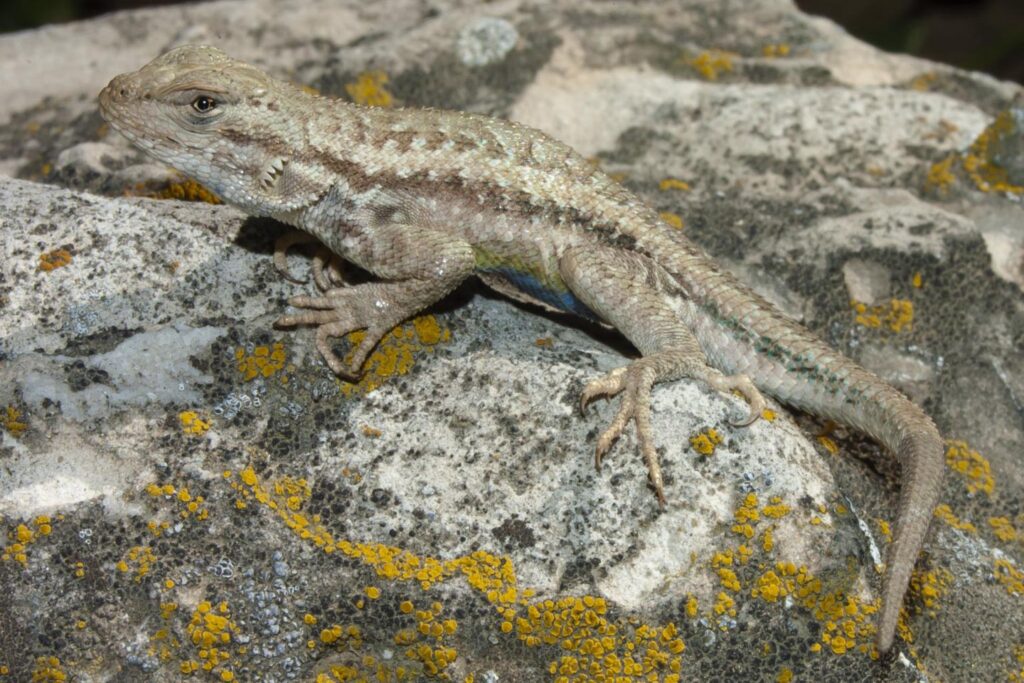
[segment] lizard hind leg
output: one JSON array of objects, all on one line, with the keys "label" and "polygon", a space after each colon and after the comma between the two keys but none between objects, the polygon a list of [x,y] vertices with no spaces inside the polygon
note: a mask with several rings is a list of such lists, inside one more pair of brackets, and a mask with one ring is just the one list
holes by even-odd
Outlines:
[{"label": "lizard hind leg", "polygon": [[747,376],[727,376],[709,366],[697,339],[672,308],[667,297],[680,295],[665,272],[654,262],[642,255],[612,247],[569,249],[559,260],[560,274],[567,285],[584,304],[628,338],[643,356],[588,383],[581,394],[581,409],[595,398],[622,396],[619,409],[609,426],[599,437],[595,454],[595,464],[600,467],[600,461],[631,421],[636,425],[638,445],[648,470],[650,481],[661,505],[665,504],[664,484],[651,427],[650,394],[655,383],[684,378],[697,379],[720,391],[739,390],[751,404],[751,410],[745,424],[751,423],[763,410],[766,401]]},{"label": "lizard hind leg", "polygon": [[307,281],[293,276],[288,268],[287,261],[287,251],[294,246],[310,244],[315,245],[315,253],[312,268],[312,275],[319,290],[323,292],[343,284],[343,271],[340,258],[320,242],[318,238],[301,230],[295,229],[286,232],[275,240],[273,261],[276,270],[288,281],[298,284],[303,284]]}]

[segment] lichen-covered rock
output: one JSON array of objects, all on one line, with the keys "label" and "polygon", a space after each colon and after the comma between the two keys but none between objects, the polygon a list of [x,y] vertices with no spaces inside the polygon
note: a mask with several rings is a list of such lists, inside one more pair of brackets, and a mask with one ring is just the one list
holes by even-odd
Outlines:
[{"label": "lichen-covered rock", "polygon": [[[700,3],[418,3],[254,0],[162,8],[0,37],[0,142],[0,252],[0,680],[451,680],[907,680],[1024,679],[1024,460],[1024,224],[1020,87],[935,64],[879,52],[778,0],[733,5]],[[670,504],[660,511],[629,433],[595,472],[592,448],[614,405],[577,412],[578,392],[586,380],[623,363],[629,346],[605,330],[530,310],[470,286],[387,336],[358,385],[337,381],[315,352],[310,331],[279,331],[271,325],[300,286],[280,278],[269,255],[282,226],[209,203],[212,195],[141,155],[101,124],[93,97],[112,75],[135,68],[176,43],[203,41],[322,92],[377,106],[440,106],[515,118],[565,140],[614,174],[781,308],[925,405],[947,437],[949,471],[930,541],[917,565],[894,657],[879,661],[871,647],[880,573],[899,486],[899,467],[866,437],[779,408],[748,429],[729,426],[744,404],[683,381],[655,389],[655,425]],[[297,275],[308,267],[296,252],[289,263]]]}]

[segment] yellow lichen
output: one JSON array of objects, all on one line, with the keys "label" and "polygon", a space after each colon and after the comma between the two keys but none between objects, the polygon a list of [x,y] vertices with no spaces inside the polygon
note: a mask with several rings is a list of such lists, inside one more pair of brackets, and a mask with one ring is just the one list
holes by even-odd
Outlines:
[{"label": "yellow lichen", "polygon": [[660,181],[659,185],[659,189],[663,191],[674,190],[686,191],[690,190],[690,185],[684,181],[673,178],[667,178]]},{"label": "yellow lichen", "polygon": [[826,435],[818,435],[817,440],[830,454],[835,455],[839,452],[839,448],[836,442],[830,437]]},{"label": "yellow lichen", "polygon": [[697,618],[699,611],[699,604],[697,598],[693,595],[689,593],[685,606],[685,610],[688,617],[693,618]]},{"label": "yellow lichen", "polygon": [[738,591],[741,589],[741,585],[735,572],[731,569],[727,567],[719,567],[717,570],[718,575],[723,588],[733,591]]},{"label": "yellow lichen", "polygon": [[231,655],[228,649],[238,632],[238,627],[231,618],[229,604],[224,600],[215,606],[211,601],[205,600],[197,605],[186,628],[188,639],[196,650],[197,661],[190,659],[182,662],[181,669],[183,673],[192,673],[201,670],[218,674],[222,680],[233,680],[233,673],[229,667]]},{"label": "yellow lichen", "polygon": [[761,512],[767,517],[778,519],[786,515],[791,511],[791,507],[783,502],[781,497],[776,496],[771,498],[769,504],[762,507]]},{"label": "yellow lichen", "polygon": [[1005,517],[990,517],[988,520],[989,525],[991,526],[995,535],[999,540],[1009,542],[1016,540],[1020,537],[1019,533],[1014,527],[1009,518]]},{"label": "yellow lichen", "polygon": [[713,454],[717,445],[722,442],[722,437],[714,428],[709,428],[690,438],[691,447],[698,453],[702,455],[709,456]]},{"label": "yellow lichen", "polygon": [[64,670],[59,659],[53,656],[47,657],[38,657],[36,660],[36,665],[33,669],[31,683],[57,683],[69,680],[67,674]]},{"label": "yellow lichen", "polygon": [[45,272],[49,272],[68,265],[72,262],[73,255],[69,250],[62,248],[58,248],[44,253],[39,256],[38,270]]},{"label": "yellow lichen", "polygon": [[[187,487],[183,486],[179,488],[169,483],[162,485],[152,482],[143,489],[147,494],[154,498],[172,498],[178,502],[180,510],[179,514],[182,519],[194,519],[198,521],[205,521],[209,515],[209,510],[205,505],[205,498],[201,495],[193,496]],[[146,524],[148,528],[154,536],[160,537],[169,526],[168,522],[158,522],[154,520]]]},{"label": "yellow lichen", "polygon": [[927,72],[914,77],[909,84],[912,89],[919,91],[925,91],[929,90],[934,82],[937,78],[938,74],[934,72]]},{"label": "yellow lichen", "polygon": [[773,531],[771,527],[769,527],[763,532],[762,539],[762,548],[766,553],[771,552],[774,548],[774,542]]},{"label": "yellow lichen", "polygon": [[720,74],[733,71],[733,60],[739,56],[734,53],[720,50],[709,50],[692,57],[688,56],[682,58],[683,62],[695,70],[705,79],[711,81],[717,80]]},{"label": "yellow lichen", "polygon": [[381,71],[369,71],[359,75],[356,81],[346,84],[345,89],[350,98],[357,104],[368,106],[389,107],[394,104],[393,97],[386,88],[389,78],[387,74]]},{"label": "yellow lichen", "polygon": [[893,332],[898,333],[911,328],[913,323],[914,309],[911,301],[900,299],[891,299],[888,305],[879,305],[871,306],[855,300],[850,301],[855,314],[855,322],[866,327],[876,329],[884,327]]},{"label": "yellow lichen", "polygon": [[253,347],[251,354],[242,347],[236,348],[235,355],[238,370],[242,375],[244,381],[251,381],[258,377],[269,378],[285,368],[287,357],[283,342],[276,342],[270,347],[263,345]]},{"label": "yellow lichen", "polygon": [[998,557],[994,561],[993,570],[993,574],[997,582],[1001,584],[1009,594],[1017,596],[1024,596],[1024,571],[1017,569],[1009,559]]},{"label": "yellow lichen", "polygon": [[731,617],[735,617],[737,613],[735,607],[735,600],[724,592],[719,592],[714,603],[712,608],[714,613],[719,616],[723,615],[727,615]]},{"label": "yellow lichen", "polygon": [[735,522],[731,528],[733,532],[741,535],[748,539],[752,538],[754,534],[751,522],[759,521],[760,515],[758,508],[758,499],[756,493],[748,493],[741,504],[734,512],[734,520]]},{"label": "yellow lichen", "polygon": [[768,602],[774,602],[780,598],[789,594],[785,585],[774,571],[769,570],[758,578],[756,585],[751,591],[751,595],[756,598],[760,598]]},{"label": "yellow lichen", "polygon": [[787,57],[791,50],[789,44],[785,43],[777,43],[775,44],[767,44],[762,47],[762,54],[767,58]]},{"label": "yellow lichen", "polygon": [[947,594],[953,582],[953,574],[943,567],[931,570],[925,571],[915,569],[910,577],[909,592],[920,600],[921,607],[917,608],[917,611],[925,611],[933,618],[939,610],[939,600]]},{"label": "yellow lichen", "polygon": [[42,538],[52,533],[52,518],[45,515],[39,515],[29,522],[18,524],[6,534],[9,542],[0,553],[0,561],[14,561],[27,568],[29,559],[28,549]]},{"label": "yellow lichen", "polygon": [[983,492],[990,497],[994,490],[994,478],[991,472],[990,463],[976,451],[971,449],[966,442],[957,440],[947,440],[946,462],[949,468],[965,478],[965,484],[969,493]]},{"label": "yellow lichen", "polygon": [[[395,328],[385,335],[364,364],[364,374],[358,382],[352,383],[340,380],[343,395],[348,396],[359,393],[368,393],[379,387],[389,378],[406,374],[412,369],[417,354],[424,352],[431,352],[437,344],[449,341],[451,337],[450,330],[441,326],[434,315],[423,315]],[[358,331],[348,334],[347,338],[353,350],[365,337],[365,332]],[[351,351],[344,357],[347,363],[351,358]]]},{"label": "yellow lichen", "polygon": [[28,428],[27,423],[21,421],[22,413],[14,405],[6,405],[5,413],[2,424],[5,430],[15,438],[20,438]]},{"label": "yellow lichen", "polygon": [[659,214],[662,221],[674,228],[680,230],[684,228],[684,222],[681,216],[675,213],[664,211]]},{"label": "yellow lichen", "polygon": [[953,164],[957,159],[956,155],[949,155],[944,159],[934,164],[929,168],[925,182],[925,188],[936,192],[942,195],[948,194],[950,187],[956,182],[956,177],[952,171]]},{"label": "yellow lichen", "polygon": [[[588,595],[534,601],[532,590],[519,588],[512,560],[481,551],[447,561],[419,556],[405,550],[376,543],[361,543],[335,539],[322,523],[318,514],[309,515],[289,509],[287,491],[261,484],[254,470],[247,466],[238,477],[223,477],[245,500],[256,500],[298,536],[329,554],[339,553],[367,564],[382,580],[412,583],[425,590],[459,576],[490,603],[501,618],[500,632],[514,636],[526,646],[549,646],[561,653],[548,666],[553,673],[575,667],[610,680],[623,675],[648,676],[656,672],[668,672],[663,680],[680,681],[681,655],[685,648],[674,624],[655,627],[632,621],[614,621],[608,618],[605,599]],[[456,650],[442,641],[457,630],[455,619],[441,619],[442,604],[435,601],[428,609],[416,610],[410,600],[401,601],[399,611],[416,619],[415,627],[399,631],[394,638],[406,657],[428,676],[442,676],[459,655]],[[332,647],[352,635],[352,631],[333,626],[320,630],[318,642]],[[366,657],[360,665],[352,665],[353,676],[370,678],[365,671],[380,671],[380,663]],[[365,593],[373,600],[380,598],[384,590],[372,585]],[[339,676],[332,670],[322,675]]]},{"label": "yellow lichen", "polygon": [[[854,650],[877,658],[872,642],[875,629],[871,615],[877,611],[879,602],[866,603],[841,591],[825,591],[821,580],[814,576],[806,566],[796,566],[793,562],[779,561],[770,566],[763,558],[758,566],[765,569],[755,579],[749,593],[750,597],[769,603],[776,603],[785,598],[793,601],[811,611],[812,615],[823,624],[820,643],[811,650],[818,652],[823,644],[833,653],[839,655]],[[756,516],[756,496],[748,493],[734,514],[741,524],[757,527],[767,518],[777,518],[789,513],[789,508],[779,497],[775,497]],[[712,566],[717,568],[727,566],[734,555],[732,551],[719,551],[713,555]],[[763,529],[764,541],[761,546],[765,554],[770,553],[774,547],[770,527]],[[751,551],[742,543],[744,561]],[[720,610],[713,608],[713,613],[722,614]]]},{"label": "yellow lichen", "polygon": [[953,528],[970,533],[977,533],[976,526],[969,522],[959,519],[948,504],[940,504],[934,510],[934,516],[945,522]]},{"label": "yellow lichen", "polygon": [[208,189],[193,179],[184,179],[178,182],[171,183],[164,188],[155,192],[138,192],[146,196],[157,199],[167,199],[194,202],[202,202],[212,204],[222,204],[221,199]]},{"label": "yellow lichen", "polygon": [[179,414],[179,422],[184,433],[193,436],[199,436],[205,434],[209,429],[211,425],[211,421],[202,419],[198,413],[194,411],[184,411]]},{"label": "yellow lichen", "polygon": [[1008,681],[1015,683],[1020,683],[1024,682],[1024,644],[1014,646],[1012,655],[1015,661],[1013,668],[1008,675]]},{"label": "yellow lichen", "polygon": [[[943,195],[947,194],[949,187],[957,180],[953,169],[962,169],[978,190],[984,192],[1007,193],[1017,195],[1024,194],[1024,186],[1012,182],[1006,168],[1000,164],[1001,149],[1009,145],[1003,141],[1022,135],[1012,110],[1004,110],[998,114],[992,122],[972,143],[965,154],[953,153],[932,165],[929,169],[925,183],[926,189],[933,190]],[[947,123],[940,135],[947,131],[955,131],[955,126]]]},{"label": "yellow lichen", "polygon": [[134,566],[134,581],[139,582],[151,572],[158,559],[149,546],[134,546],[128,552],[123,559],[115,565],[119,572],[126,574],[131,573]]},{"label": "yellow lichen", "polygon": [[1012,111],[1004,110],[997,115],[993,121],[978,137],[972,144],[963,160],[963,166],[968,175],[974,182],[978,189],[984,192],[996,192],[1016,194],[1024,194],[1024,186],[1011,183],[1007,170],[996,161],[997,149],[1005,138],[1010,138],[1024,134],[1019,128]]},{"label": "yellow lichen", "polygon": [[307,478],[297,478],[285,475],[274,481],[271,485],[275,494],[288,510],[298,512],[311,497],[312,491]]}]

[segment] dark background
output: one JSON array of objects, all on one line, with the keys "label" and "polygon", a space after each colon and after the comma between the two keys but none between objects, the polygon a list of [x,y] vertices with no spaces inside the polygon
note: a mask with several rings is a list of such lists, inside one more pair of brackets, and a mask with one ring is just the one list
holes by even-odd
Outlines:
[{"label": "dark background", "polygon": [[[831,17],[854,35],[887,51],[907,53],[973,70],[984,71],[1001,78],[1024,83],[1024,0],[797,0],[797,4],[806,12]],[[25,29],[48,23],[70,21],[120,9],[167,4],[173,4],[173,0],[4,0],[4,9],[0,10],[0,32]]]}]

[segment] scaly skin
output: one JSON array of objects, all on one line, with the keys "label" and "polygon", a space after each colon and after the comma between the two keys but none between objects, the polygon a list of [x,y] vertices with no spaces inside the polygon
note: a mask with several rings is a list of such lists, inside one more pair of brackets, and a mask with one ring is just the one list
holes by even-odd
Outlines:
[{"label": "scaly skin", "polygon": [[[115,77],[100,95],[101,111],[111,125],[147,152],[185,172],[249,214],[275,217],[316,237],[326,248],[315,260],[314,275],[322,295],[293,297],[290,304],[306,310],[280,318],[279,326],[315,325],[318,348],[334,373],[357,377],[366,358],[387,330],[446,295],[470,274],[513,298],[599,320],[620,330],[640,351],[641,358],[587,384],[580,403],[622,394],[621,409],[597,442],[597,462],[631,421],[655,491],[664,505],[663,484],[650,426],[650,392],[654,383],[687,377],[701,380],[720,391],[739,390],[752,405],[744,425],[757,418],[765,405],[760,390],[797,408],[853,426],[881,441],[900,461],[904,475],[894,542],[890,548],[877,644],[884,653],[892,644],[899,608],[937,500],[944,464],[941,438],[930,419],[899,392],[839,354],[719,268],[697,246],[659,220],[655,212],[563,144],[516,123],[455,112],[369,109],[309,94],[206,46],[183,46],[132,73]],[[340,288],[335,254],[377,275],[380,281]],[[329,339],[362,328],[367,333],[347,366],[332,351]],[[277,264],[287,246],[303,241],[287,235],[278,246]]]}]

